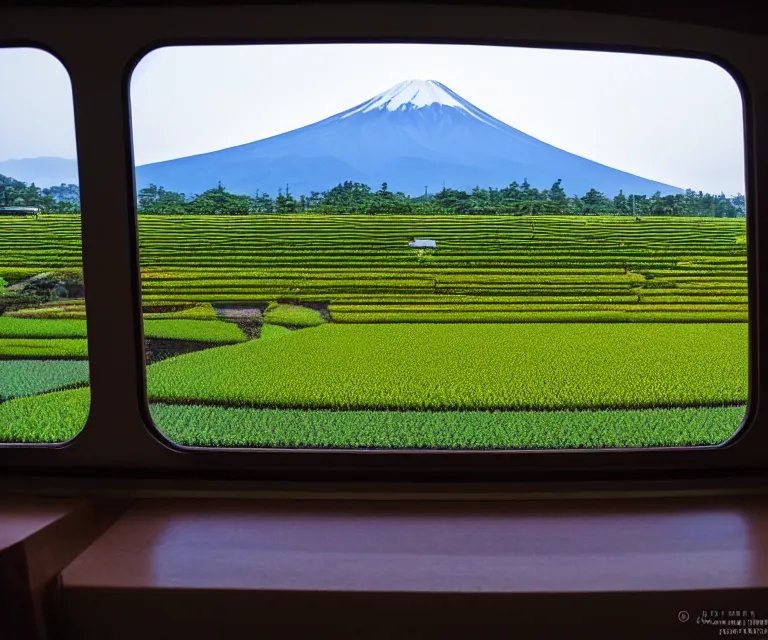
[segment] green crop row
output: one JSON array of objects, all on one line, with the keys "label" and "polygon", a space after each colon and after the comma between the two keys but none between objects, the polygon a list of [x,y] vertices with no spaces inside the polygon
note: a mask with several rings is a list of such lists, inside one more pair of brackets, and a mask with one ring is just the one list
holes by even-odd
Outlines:
[{"label": "green crop row", "polygon": [[[425,412],[258,409],[214,406],[150,404],[153,420],[167,438],[181,445],[207,447],[362,448],[369,449],[526,449],[676,447],[720,444],[734,435],[745,415],[745,405],[640,410],[483,412],[467,411]],[[32,398],[19,398],[0,404],[0,442],[65,442],[75,437],[85,424],[89,409],[89,390],[85,388],[50,393]]]},{"label": "green crop row", "polygon": [[144,312],[143,316],[145,320],[178,319],[211,320],[216,320],[218,317],[214,308],[210,303],[202,303],[191,305],[187,308],[176,311],[162,312]]},{"label": "green crop row", "polygon": [[[144,325],[145,336],[152,338],[192,340],[211,342],[238,342],[247,339],[236,324],[222,321],[203,321],[186,319],[176,320],[145,320]],[[0,338],[84,338],[86,334],[86,324],[84,320],[11,318],[2,316],[0,320]]]},{"label": "green crop row", "polygon": [[88,362],[83,360],[0,360],[0,401],[16,397],[33,395],[53,390],[84,384],[88,382],[89,375]]},{"label": "green crop row", "polygon": [[746,305],[748,302],[748,296],[723,296],[715,294],[709,295],[667,295],[647,294],[640,292],[641,303],[654,303],[697,304],[741,304]]},{"label": "green crop row", "polygon": [[677,303],[647,304],[636,302],[628,304],[581,304],[577,303],[511,304],[502,303],[496,304],[455,304],[451,305],[415,304],[369,304],[361,305],[332,303],[329,308],[331,312],[340,313],[358,312],[363,313],[442,313],[525,312],[537,313],[542,312],[564,312],[579,311],[602,312],[737,312],[747,313],[747,304],[681,304]]},{"label": "green crop row", "polygon": [[294,332],[278,340],[254,341],[177,356],[150,366],[147,371],[148,395],[153,402],[222,404],[282,408],[457,410],[627,408],[744,404],[747,392],[747,324],[419,324],[348,325],[328,324]]},{"label": "green crop row", "polygon": [[86,311],[84,305],[47,305],[42,307],[30,308],[23,308],[18,310],[4,313],[5,317],[36,319],[67,319],[86,320]]},{"label": "green crop row", "polygon": [[0,337],[7,338],[86,338],[86,325],[84,320],[58,319],[31,319],[0,316]]},{"label": "green crop row", "polygon": [[86,339],[66,338],[0,338],[0,358],[87,358],[87,343]]},{"label": "green crop row", "polygon": [[266,267],[259,268],[257,271],[232,269],[168,271],[145,273],[142,277],[146,280],[168,282],[198,280],[229,282],[249,281],[256,276],[268,279],[282,279],[305,278],[312,279],[337,278],[341,275],[346,277],[352,271],[356,277],[369,279],[381,277],[412,278],[430,278],[443,275],[464,275],[468,273],[481,276],[502,276],[506,275],[543,277],[551,275],[580,276],[600,275],[605,276],[624,276],[624,271],[615,267],[597,268],[555,268],[549,267],[469,268],[452,266],[433,268],[425,268],[421,265],[414,265],[408,268],[385,266],[381,268],[360,268],[359,264],[352,267],[329,267],[313,265],[295,266],[293,269]]},{"label": "green crop row", "polygon": [[310,308],[292,305],[280,304],[275,304],[268,307],[264,314],[263,322],[267,324],[298,327],[310,327],[317,326],[325,322],[320,313],[316,310]]},{"label": "green crop row", "polygon": [[209,320],[202,321],[196,320],[180,319],[182,320],[144,320],[144,327],[145,336],[152,338],[190,340],[194,341],[232,343],[245,341],[247,338],[236,324],[228,322]]},{"label": "green crop row", "polygon": [[167,438],[181,445],[204,447],[257,447],[371,449],[537,449],[655,447],[713,445],[723,443],[736,432],[745,414],[745,406],[620,411],[488,412],[435,412],[337,411],[262,409],[214,406],[154,404],[150,406],[153,421]]},{"label": "green crop row", "polygon": [[448,323],[530,323],[534,324],[543,323],[704,323],[747,323],[749,314],[745,311],[681,312],[655,311],[644,311],[639,307],[637,311],[586,311],[472,312],[459,313],[447,312],[340,312],[331,310],[330,316],[333,322],[344,324],[402,324],[425,323],[429,324]]},{"label": "green crop row", "polygon": [[20,443],[59,443],[71,440],[82,430],[88,417],[90,406],[90,389],[86,387],[27,397],[16,398],[0,404],[0,441]]}]

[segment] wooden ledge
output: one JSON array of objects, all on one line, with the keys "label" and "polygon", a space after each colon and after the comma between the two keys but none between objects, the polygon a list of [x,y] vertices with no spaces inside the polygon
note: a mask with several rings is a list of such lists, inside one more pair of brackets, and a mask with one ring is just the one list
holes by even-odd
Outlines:
[{"label": "wooden ledge", "polygon": [[127,506],[118,504],[103,505],[80,500],[25,498],[0,498],[0,638],[42,638],[46,636],[46,608],[59,572],[91,543]]},{"label": "wooden ledge", "polygon": [[[751,609],[768,619],[768,502],[763,497],[532,503],[437,503],[141,501],[132,507],[115,525],[62,573],[67,636],[82,638],[239,637],[248,629],[265,637],[451,637],[462,628],[471,637],[508,637],[532,624],[540,637],[586,632],[595,637],[663,637],[712,637],[712,628],[677,620],[679,611]],[[407,634],[403,625],[403,615],[410,619]]]}]

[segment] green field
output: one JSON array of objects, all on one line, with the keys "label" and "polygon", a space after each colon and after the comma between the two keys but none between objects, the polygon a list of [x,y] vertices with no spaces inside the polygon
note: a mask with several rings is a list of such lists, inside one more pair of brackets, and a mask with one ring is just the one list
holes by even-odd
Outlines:
[{"label": "green field", "polygon": [[[211,342],[237,342],[245,340],[245,336],[235,324],[218,321],[199,321],[187,319],[178,320],[147,320],[144,324],[145,337],[153,338],[189,340]],[[35,319],[8,317],[0,317],[0,338],[86,338],[86,321],[69,319]]]},{"label": "green field", "polygon": [[18,338],[0,338],[0,359],[9,358],[87,358],[87,339]]},{"label": "green field", "polygon": [[[186,446],[265,447],[496,449],[531,449],[689,446],[722,443],[734,434],[745,414],[745,406],[605,411],[467,411],[433,412],[304,410],[243,408],[209,405],[158,404],[150,404],[152,416],[162,433],[171,440]],[[88,389],[75,389],[13,400],[0,405],[0,441],[19,442],[61,442],[75,437],[88,417]]]},{"label": "green field", "polygon": [[263,321],[265,325],[276,325],[296,327],[309,327],[316,326],[323,324],[324,320],[319,312],[313,309],[295,305],[277,304],[272,303],[275,305],[266,309]]},{"label": "green field", "polygon": [[447,410],[633,408],[738,404],[746,402],[747,359],[746,354],[747,325],[741,324],[624,324],[466,325],[328,325],[297,331],[276,340],[254,340],[239,345],[211,349],[170,358],[147,369],[149,399],[156,402],[221,404],[289,408]]},{"label": "green field", "polygon": [[[453,321],[539,321],[536,316],[511,314],[568,313],[552,320],[585,322],[622,320],[673,322],[699,313],[704,321],[747,321],[745,227],[743,220],[695,218],[647,218],[638,224],[633,218],[554,216],[373,216],[292,215],[197,217],[144,216],[139,219],[144,302],[246,302],[290,299],[299,302],[327,302],[333,322]],[[413,250],[406,245],[411,237],[435,238],[436,250]]]},{"label": "green field", "polygon": [[[245,216],[139,216],[139,238],[146,337],[168,341],[209,343],[212,348],[167,358],[148,367],[147,378],[153,418],[169,438],[187,445],[491,448],[695,445],[721,443],[737,430],[747,398],[747,273],[744,219],[594,216],[439,216],[272,214]],[[43,216],[38,220],[0,217],[0,276],[11,283],[50,270],[76,269],[80,266],[79,219],[73,216]],[[82,300],[65,300],[7,311],[0,319],[0,358],[85,357],[85,307]],[[41,441],[72,438],[87,414],[87,390],[77,389],[9,400],[0,404],[0,440]],[[245,333],[236,320],[220,312],[222,305],[250,307],[260,331]],[[436,239],[435,250],[411,250],[407,242],[414,237]],[[38,391],[58,389],[53,367]],[[47,375],[29,376],[29,389]]]},{"label": "green field", "polygon": [[0,360],[0,378],[3,382],[0,388],[0,400],[37,394],[57,389],[86,384],[88,380],[88,365],[87,361],[69,360]]}]

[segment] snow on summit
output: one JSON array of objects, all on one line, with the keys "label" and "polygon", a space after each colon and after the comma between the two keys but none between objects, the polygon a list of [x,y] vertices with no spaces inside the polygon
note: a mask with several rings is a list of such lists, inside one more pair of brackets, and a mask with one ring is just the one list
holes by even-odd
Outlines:
[{"label": "snow on summit", "polygon": [[449,89],[437,81],[431,80],[405,80],[346,113],[342,117],[347,117],[357,113],[366,113],[378,109],[385,109],[389,111],[404,110],[410,108],[417,109],[435,104],[456,108],[464,111],[468,111],[460,99]]}]

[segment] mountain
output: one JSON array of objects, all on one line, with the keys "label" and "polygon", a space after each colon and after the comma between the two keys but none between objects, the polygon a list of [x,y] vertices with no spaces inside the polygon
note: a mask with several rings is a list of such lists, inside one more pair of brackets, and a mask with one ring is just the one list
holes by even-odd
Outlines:
[{"label": "mountain", "polygon": [[540,189],[549,188],[558,177],[567,193],[583,195],[592,187],[611,197],[619,192],[651,195],[658,190],[664,195],[683,191],[678,188],[621,171],[565,151],[534,138],[485,113],[438,81],[405,81],[359,105],[318,122],[265,139],[217,151],[139,166],[136,170],[138,188],[154,184],[192,196],[214,186],[220,181],[230,192],[248,194],[263,190],[273,195],[288,183],[293,194],[326,190],[346,180],[366,183],[375,189],[386,180],[390,190],[415,195],[438,191],[444,186],[468,191],[475,187],[503,187],[527,178],[531,185]]},{"label": "mountain", "polygon": [[26,183],[34,182],[36,186],[43,188],[63,184],[78,184],[78,169],[77,160],[54,157],[39,157],[35,158],[15,159],[0,161],[0,174],[7,176]]}]

